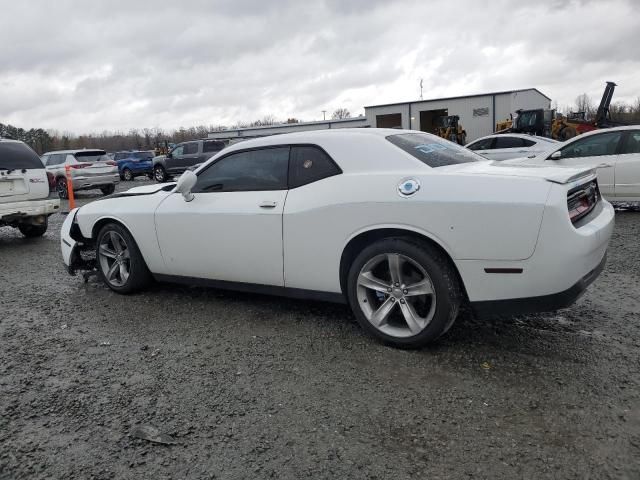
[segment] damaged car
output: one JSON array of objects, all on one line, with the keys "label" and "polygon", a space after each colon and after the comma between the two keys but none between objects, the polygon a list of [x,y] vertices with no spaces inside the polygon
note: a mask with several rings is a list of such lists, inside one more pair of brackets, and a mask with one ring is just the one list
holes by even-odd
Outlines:
[{"label": "damaged car", "polygon": [[104,283],[115,292],[126,294],[145,288],[153,280],[348,303],[362,328],[384,342],[397,347],[421,347],[447,333],[464,304],[481,314],[551,311],[570,306],[603,269],[614,222],[614,209],[601,197],[594,169],[512,165],[489,161],[460,146],[424,132],[389,129],[343,129],[294,133],[249,140],[226,148],[194,171],[187,170],[176,183],[139,187],[88,204],[71,212],[61,228],[61,253],[70,273],[94,268]]}]

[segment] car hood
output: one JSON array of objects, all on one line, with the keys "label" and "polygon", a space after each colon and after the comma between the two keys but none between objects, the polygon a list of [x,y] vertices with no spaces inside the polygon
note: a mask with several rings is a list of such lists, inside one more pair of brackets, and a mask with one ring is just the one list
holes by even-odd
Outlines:
[{"label": "car hood", "polygon": [[595,169],[590,167],[578,166],[573,167],[563,166],[551,166],[521,163],[527,159],[515,159],[511,161],[494,161],[467,163],[445,167],[441,167],[437,170],[466,174],[477,175],[486,175],[507,176],[529,178],[537,178],[556,183],[564,184],[569,183],[584,177],[595,175]]}]

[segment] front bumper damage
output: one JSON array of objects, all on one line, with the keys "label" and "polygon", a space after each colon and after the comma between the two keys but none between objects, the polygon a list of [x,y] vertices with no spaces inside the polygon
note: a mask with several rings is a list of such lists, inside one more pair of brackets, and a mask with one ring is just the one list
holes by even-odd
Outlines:
[{"label": "front bumper damage", "polygon": [[61,250],[64,264],[68,273],[73,276],[79,271],[92,272],[96,271],[95,249],[93,244],[90,240],[83,237],[75,220],[78,209],[77,207],[69,213],[62,226],[61,231]]}]

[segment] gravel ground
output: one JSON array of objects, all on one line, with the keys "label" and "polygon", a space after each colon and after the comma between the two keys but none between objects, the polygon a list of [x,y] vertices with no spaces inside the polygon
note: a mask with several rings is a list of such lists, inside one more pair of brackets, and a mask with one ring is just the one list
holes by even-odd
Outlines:
[{"label": "gravel ground", "polygon": [[[570,309],[555,314],[485,320],[460,318],[446,337],[428,350],[402,351],[384,347],[362,333],[347,307],[164,284],[136,296],[119,296],[93,280],[87,284],[63,271],[58,242],[62,215],[52,215],[49,232],[41,239],[27,240],[11,228],[0,229],[0,478],[173,478],[402,478],[572,479],[640,478],[640,212],[619,212],[606,270],[580,301]],[[175,445],[156,444],[131,435],[140,425],[151,425],[175,439]],[[97,197],[87,193],[79,195],[81,204]]]}]

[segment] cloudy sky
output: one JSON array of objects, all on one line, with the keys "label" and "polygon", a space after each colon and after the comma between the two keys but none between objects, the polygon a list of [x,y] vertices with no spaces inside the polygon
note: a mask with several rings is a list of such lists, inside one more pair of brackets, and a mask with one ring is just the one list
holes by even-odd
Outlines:
[{"label": "cloudy sky", "polygon": [[28,128],[41,127],[81,133],[149,127],[173,128],[181,126],[231,124],[273,115],[278,119],[294,117],[304,120],[322,119],[322,111],[345,107],[357,116],[365,106],[419,98],[419,78],[424,79],[424,98],[532,87],[536,87],[562,105],[569,105],[584,91],[598,101],[607,79],[619,83],[614,100],[632,102],[640,95],[640,0],[540,0],[522,3],[511,0],[467,0],[445,1],[407,0],[88,0],[0,0],[0,122]]}]

